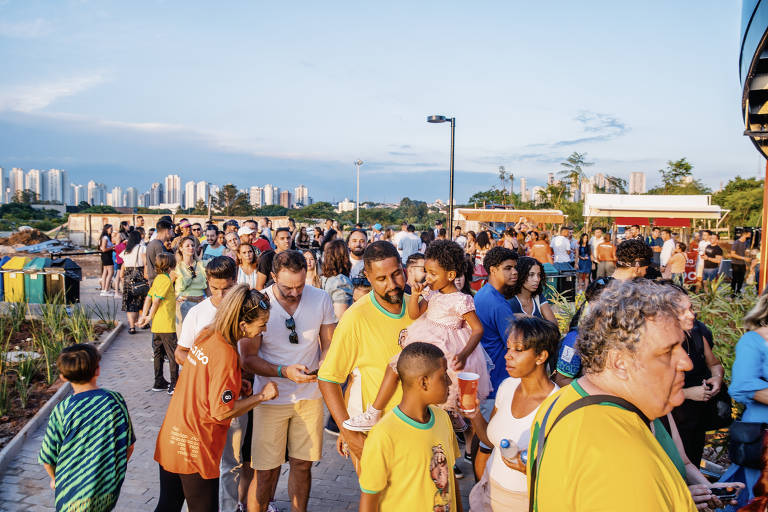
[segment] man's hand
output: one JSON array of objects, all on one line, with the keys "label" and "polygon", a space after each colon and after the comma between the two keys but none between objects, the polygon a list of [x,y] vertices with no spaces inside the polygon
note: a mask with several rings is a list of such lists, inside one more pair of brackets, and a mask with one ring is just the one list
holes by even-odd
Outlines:
[{"label": "man's hand", "polygon": [[262,389],[259,394],[263,402],[264,401],[268,401],[278,397],[279,393],[278,392],[278,388],[275,382],[269,380]]},{"label": "man's hand", "polygon": [[281,372],[283,376],[296,383],[308,383],[317,381],[317,375],[310,375],[308,374],[310,370],[305,365],[296,364],[288,366],[282,368]]},{"label": "man's hand", "polygon": [[350,431],[342,427],[340,429],[341,433],[339,437],[343,436],[348,446],[348,449],[359,461],[362,457],[362,453],[365,440],[363,433],[359,432]]},{"label": "man's hand", "polygon": [[722,376],[713,376],[703,381],[703,385],[707,387],[709,391],[710,396],[714,396],[720,391],[722,384]]},{"label": "man's hand", "polygon": [[695,386],[687,388],[684,388],[683,392],[686,399],[697,401],[708,401],[711,396],[711,394],[708,388],[706,388],[702,385],[703,386]]},{"label": "man's hand", "polygon": [[336,442],[336,450],[342,457],[347,458],[349,457],[349,453],[348,446],[346,442],[343,437],[344,436],[338,435]]},{"label": "man's hand", "polygon": [[241,395],[242,397],[246,397],[251,395],[253,390],[251,381],[247,379],[242,379],[241,390]]}]

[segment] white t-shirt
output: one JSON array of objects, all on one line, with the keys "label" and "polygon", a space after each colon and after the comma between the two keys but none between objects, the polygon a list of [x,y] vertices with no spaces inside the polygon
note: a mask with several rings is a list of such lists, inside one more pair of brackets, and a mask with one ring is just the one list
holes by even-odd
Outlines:
[{"label": "white t-shirt", "polygon": [[461,247],[464,248],[466,247],[467,239],[464,235],[458,235],[460,236],[456,237],[454,241]]},{"label": "white t-shirt", "polygon": [[[263,334],[259,357],[272,364],[282,365],[303,364],[310,370],[318,369],[321,350],[319,339],[320,326],[337,323],[330,296],[323,290],[305,284],[298,307],[293,316],[299,338],[299,344],[292,344],[289,340],[290,331],[285,324],[290,315],[286,312],[275,297],[272,285],[263,291],[269,296],[271,306],[270,315],[266,330]],[[268,403],[274,405],[295,403],[301,400],[316,399],[322,398],[317,383],[298,384],[286,378],[257,376],[254,379],[254,389],[260,389],[270,380],[274,380],[278,386],[279,396]]]},{"label": "white t-shirt", "polygon": [[353,259],[350,254],[350,259],[352,264],[349,276],[351,280],[355,278],[363,277],[364,266],[364,262],[362,259],[358,260]]},{"label": "white t-shirt", "polygon": [[554,254],[554,263],[569,263],[571,259],[568,251],[572,248],[569,239],[563,236],[559,235],[552,238],[551,244],[550,244]]},{"label": "white t-shirt", "polygon": [[665,266],[668,264],[669,260],[674,252],[676,246],[676,242],[671,238],[664,242],[660,256],[660,262],[661,266]]},{"label": "white t-shirt", "polygon": [[120,257],[123,261],[123,267],[138,267],[143,266],[140,256],[146,253],[146,247],[142,245],[138,245],[133,248],[131,252],[128,252],[125,250],[121,252]]},{"label": "white t-shirt", "polygon": [[211,302],[211,298],[207,298],[190,309],[184,319],[177,345],[188,349],[192,347],[196,338],[204,328],[213,322],[217,309]]},{"label": "white t-shirt", "polygon": [[[487,434],[494,447],[486,466],[486,471],[489,471],[489,478],[508,490],[516,492],[526,492],[528,488],[526,475],[505,465],[500,454],[499,442],[503,439],[508,439],[512,444],[516,443],[519,451],[528,449],[533,421],[538,408],[536,408],[523,418],[515,418],[511,412],[511,405],[516,389],[520,383],[520,379],[510,377],[501,382],[498,388],[495,401],[496,413],[490,421],[487,428]],[[560,388],[555,384],[550,395]]]}]

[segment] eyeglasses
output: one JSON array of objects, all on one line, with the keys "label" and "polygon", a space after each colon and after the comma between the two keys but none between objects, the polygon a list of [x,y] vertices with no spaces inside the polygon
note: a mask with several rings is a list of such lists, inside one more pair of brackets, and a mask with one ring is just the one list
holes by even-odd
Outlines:
[{"label": "eyeglasses", "polygon": [[298,334],[296,331],[296,326],[295,319],[291,316],[285,320],[285,327],[291,331],[289,335],[289,342],[293,344],[299,344],[299,339]]}]

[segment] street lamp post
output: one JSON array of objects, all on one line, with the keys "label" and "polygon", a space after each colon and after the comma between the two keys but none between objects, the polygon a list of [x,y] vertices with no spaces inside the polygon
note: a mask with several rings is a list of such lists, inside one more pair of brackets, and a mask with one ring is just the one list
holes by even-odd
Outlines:
[{"label": "street lamp post", "polygon": [[359,159],[354,162],[357,170],[356,200],[356,224],[360,222],[359,218],[360,194],[360,167],[364,162]]},{"label": "street lamp post", "polygon": [[450,122],[451,130],[450,162],[449,171],[449,195],[448,226],[448,232],[447,234],[449,238],[453,236],[453,218],[454,196],[453,187],[454,189],[454,148],[455,126],[455,117],[448,118],[442,115],[433,115],[427,117],[427,122],[432,123],[439,123]]}]

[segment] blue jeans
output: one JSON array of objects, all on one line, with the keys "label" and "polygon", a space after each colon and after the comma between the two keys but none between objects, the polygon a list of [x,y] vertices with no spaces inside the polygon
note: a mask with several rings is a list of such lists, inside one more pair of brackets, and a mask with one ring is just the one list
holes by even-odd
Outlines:
[{"label": "blue jeans", "polygon": [[713,268],[711,269],[703,269],[703,281],[712,281],[716,279],[718,275],[718,268]]}]

